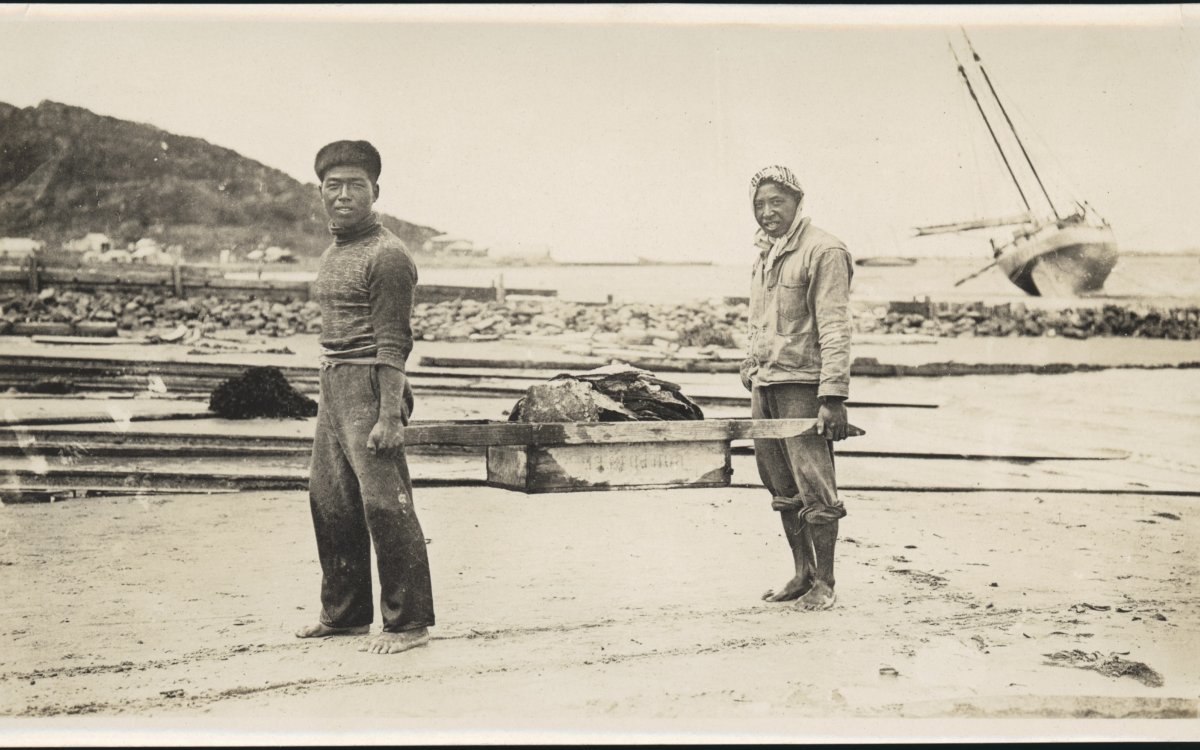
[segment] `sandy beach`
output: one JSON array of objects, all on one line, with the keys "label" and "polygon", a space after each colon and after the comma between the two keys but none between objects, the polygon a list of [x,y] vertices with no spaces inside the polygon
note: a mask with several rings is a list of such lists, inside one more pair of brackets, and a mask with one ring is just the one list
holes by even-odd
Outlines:
[{"label": "sandy beach", "polygon": [[[1200,5],[899,7],[806,5],[362,6],[344,3],[263,8],[1,4],[0,95],[0,746],[700,744],[1200,739],[1200,327]],[[362,625],[365,538],[385,565],[389,628],[384,636],[376,565],[371,632],[326,637],[321,622]],[[419,529],[401,502],[410,484],[386,455],[403,441]],[[830,468],[819,436],[843,433]],[[422,540],[428,553],[436,624],[430,621]],[[763,387],[753,400],[739,370]]]},{"label": "sandy beach", "polygon": [[[797,740],[819,730],[822,720],[935,719],[1198,718],[1200,616],[1192,584],[1200,568],[1200,519],[1194,508],[1200,468],[1194,457],[1200,410],[1195,370],[1112,369],[1088,374],[856,379],[854,398],[937,403],[938,409],[862,409],[851,416],[869,435],[844,444],[847,450],[1059,454],[1064,459],[1027,462],[844,456],[837,466],[850,516],[842,522],[836,610],[813,614],[759,601],[759,594],[786,579],[790,556],[750,456],[735,456],[732,488],[529,495],[486,487],[424,487],[416,495],[432,564],[439,621],[430,646],[387,659],[357,652],[355,637],[299,642],[290,632],[316,617],[319,570],[304,491],[91,498],[3,507],[0,591],[8,603],[0,636],[11,645],[0,657],[0,711],[9,730],[176,726],[198,729],[241,726],[294,732],[346,728],[417,732],[509,727],[514,731],[650,731],[735,733]],[[855,350],[888,361],[1007,361],[1003,347],[1028,361],[1181,362],[1199,359],[1196,342],[1056,342],[1053,349],[957,339],[924,345],[867,344]],[[428,396],[417,403],[421,419],[499,418],[512,401]],[[412,456],[414,477],[480,477],[481,457]],[[542,350],[500,344],[420,344],[417,354],[538,355]],[[1140,662],[1151,671],[1122,676],[1064,665],[1073,656]],[[679,374],[686,387],[737,394],[730,376]],[[302,341],[297,355],[260,355],[282,365],[308,356]],[[5,408],[36,409],[37,399],[7,399]],[[744,416],[737,407],[708,409],[709,416]],[[1195,723],[1154,722],[1152,732]],[[1072,454],[1106,455],[1109,460],[1069,460]]]}]

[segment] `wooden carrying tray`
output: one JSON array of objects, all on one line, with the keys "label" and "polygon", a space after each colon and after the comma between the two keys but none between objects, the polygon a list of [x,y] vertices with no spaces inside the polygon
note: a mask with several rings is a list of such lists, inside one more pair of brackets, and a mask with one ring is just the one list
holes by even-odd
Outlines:
[{"label": "wooden carrying tray", "polygon": [[[410,445],[426,443],[487,446],[487,484],[528,493],[650,488],[729,486],[732,472],[730,442],[735,439],[778,438],[815,434],[815,419],[722,419],[718,420],[602,423],[525,423],[415,426],[406,429],[405,442]],[[863,430],[850,426],[849,435],[864,435]]]}]

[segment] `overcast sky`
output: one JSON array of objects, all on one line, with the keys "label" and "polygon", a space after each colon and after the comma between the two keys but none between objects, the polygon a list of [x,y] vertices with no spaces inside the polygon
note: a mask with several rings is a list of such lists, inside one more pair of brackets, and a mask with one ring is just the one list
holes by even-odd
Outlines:
[{"label": "overcast sky", "polygon": [[[561,259],[646,257],[744,261],[754,227],[746,184],[757,168],[777,162],[793,166],[807,189],[806,209],[816,223],[845,239],[855,255],[990,252],[969,240],[909,240],[912,226],[1013,212],[1021,206],[958,76],[946,41],[962,46],[956,24],[963,21],[1056,200],[1086,199],[1108,218],[1124,248],[1168,251],[1200,246],[1200,13],[1193,5],[1130,9],[1123,25],[1113,8],[1046,11],[933,9],[918,26],[889,7],[867,11],[688,9],[498,11],[504,22],[467,23],[463,10],[402,10],[270,9],[258,12],[126,10],[105,16],[89,10],[0,6],[0,101],[26,107],[47,98],[211,141],[312,183],[312,156],[320,145],[338,138],[369,138],[383,152],[381,210],[501,249],[548,247]],[[874,18],[892,19],[897,25],[871,26]],[[540,22],[557,12],[563,23]]]}]

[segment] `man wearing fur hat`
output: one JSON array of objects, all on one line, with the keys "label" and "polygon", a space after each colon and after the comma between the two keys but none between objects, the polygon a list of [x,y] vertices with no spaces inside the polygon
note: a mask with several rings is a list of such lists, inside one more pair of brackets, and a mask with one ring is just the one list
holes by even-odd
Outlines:
[{"label": "man wearing fur hat", "polygon": [[802,213],[803,191],[791,169],[774,165],[758,172],[751,181],[750,192],[754,215],[760,228],[754,239],[757,258],[753,268],[750,308],[751,335],[748,356],[742,366],[742,384],[752,392],[752,417],[759,419],[786,418],[816,418],[818,435],[755,441],[755,453],[761,479],[772,496],[772,507],[780,513],[794,561],[795,575],[779,591],[768,590],[762,598],[771,602],[793,601],[799,610],[829,609],[835,604],[834,553],[839,519],[846,514],[836,489],[832,442],[846,438],[850,332],[848,302],[853,263],[843,242],[812,225]]},{"label": "man wearing fur hat", "polygon": [[414,398],[404,370],[413,345],[411,315],[418,270],[401,240],[381,225],[372,207],[379,195],[380,154],[366,141],[336,141],[319,150],[314,164],[334,243],[321,256],[315,289],[322,315],[320,385],[321,397],[310,471],[310,503],[322,569],[321,612],[318,622],[295,633],[302,638],[368,634],[373,617],[370,553],[374,542],[381,588],[382,632],[358,649],[379,654],[398,653],[426,643],[435,618],[425,538],[414,509],[411,481],[404,452],[402,428],[410,418]]}]

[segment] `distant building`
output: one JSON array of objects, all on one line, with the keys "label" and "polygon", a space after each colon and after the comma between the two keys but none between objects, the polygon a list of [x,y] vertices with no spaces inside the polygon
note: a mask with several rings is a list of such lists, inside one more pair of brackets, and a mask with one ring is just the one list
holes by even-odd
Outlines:
[{"label": "distant building", "polygon": [[91,251],[98,253],[105,252],[113,249],[113,244],[110,238],[106,234],[100,233],[89,233],[82,238],[70,241],[64,244],[64,248],[70,251],[85,253]]},{"label": "distant building", "polygon": [[0,241],[0,258],[7,260],[24,260],[43,248],[45,243],[28,238],[2,237]]},{"label": "distant building", "polygon": [[161,247],[157,241],[152,238],[142,238],[137,241],[129,258],[130,262],[160,265],[170,265],[174,259],[172,255]]},{"label": "distant building", "polygon": [[264,252],[263,259],[267,262],[277,262],[288,263],[297,261],[290,249],[283,248],[276,246],[270,246]]},{"label": "distant building", "polygon": [[471,240],[446,234],[433,237],[426,241],[422,247],[424,253],[441,256],[454,257],[486,257],[488,253],[487,248],[476,248]]}]

